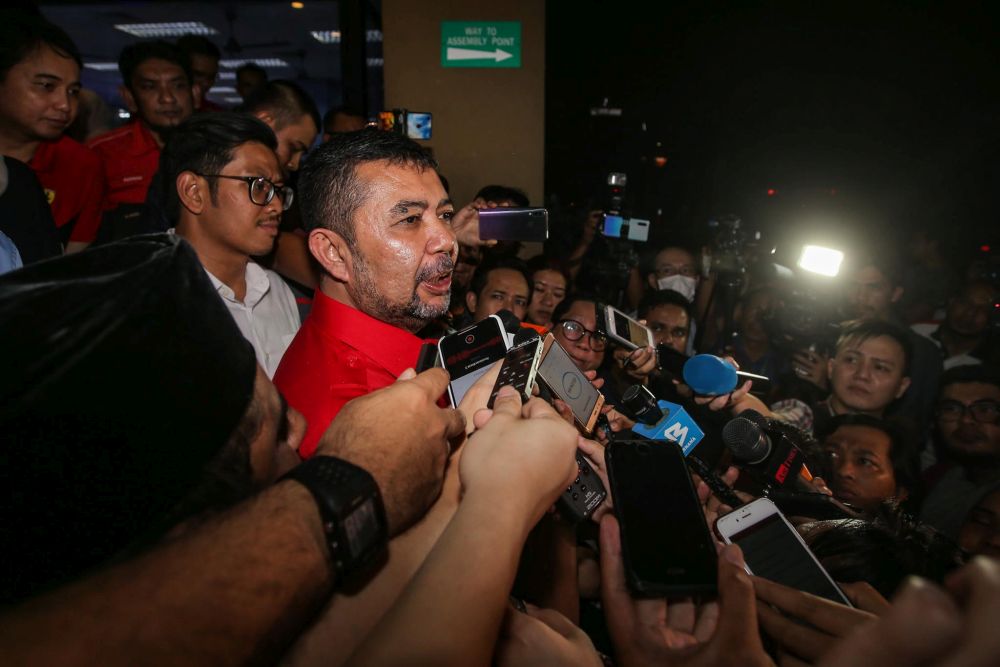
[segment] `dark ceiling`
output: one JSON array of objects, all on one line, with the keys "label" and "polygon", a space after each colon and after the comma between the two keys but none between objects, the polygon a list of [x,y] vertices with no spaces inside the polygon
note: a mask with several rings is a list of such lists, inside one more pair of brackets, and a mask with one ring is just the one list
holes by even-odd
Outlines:
[{"label": "dark ceiling", "polygon": [[[97,4],[67,3],[50,3],[39,5],[43,14],[68,32],[84,56],[85,63],[116,63],[121,48],[141,39],[113,27],[118,24],[135,24],[198,21],[216,30],[215,34],[205,35],[224,52],[220,76],[209,98],[227,107],[239,101],[234,86],[235,68],[239,63],[226,67],[224,61],[266,58],[277,58],[288,64],[281,66],[265,66],[271,78],[291,79],[297,81],[313,95],[322,110],[341,103],[341,60],[340,43],[324,44],[312,37],[311,31],[339,31],[339,2],[306,0],[301,9],[294,9],[291,2],[128,2]],[[120,79],[117,69],[99,70],[84,66],[83,84],[95,90],[110,103],[121,104],[117,91]],[[372,33],[367,48],[370,68],[381,68],[381,35]]]}]

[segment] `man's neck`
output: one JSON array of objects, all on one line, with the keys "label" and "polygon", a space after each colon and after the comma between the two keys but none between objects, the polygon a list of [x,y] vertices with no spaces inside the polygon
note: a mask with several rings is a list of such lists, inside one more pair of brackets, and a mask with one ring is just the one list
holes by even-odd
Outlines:
[{"label": "man's neck", "polygon": [[743,338],[741,341],[745,352],[749,360],[755,363],[767,354],[770,346],[768,340],[754,340]]},{"label": "man's neck", "polygon": [[145,128],[152,136],[157,146],[162,149],[165,144],[165,139],[161,135],[161,130],[155,128],[149,124],[142,120],[139,120],[141,126]]},{"label": "man's neck", "polygon": [[320,275],[319,286],[320,291],[326,296],[343,304],[362,312],[348,291],[345,284],[332,278],[326,274]]},{"label": "man's neck", "polygon": [[201,234],[197,224],[182,217],[174,232],[189,242],[195,250],[204,268],[216,278],[232,290],[236,299],[242,302],[245,298],[247,289],[246,276],[246,268],[249,261],[249,256],[221,247],[209,241]]},{"label": "man's neck", "polygon": [[852,409],[841,401],[832,393],[827,399],[827,403],[831,411],[834,415],[851,414],[866,414],[873,417],[882,418],[885,409],[873,411],[864,411]]},{"label": "man's neck", "polygon": [[939,335],[942,346],[949,357],[957,356],[963,354],[969,353],[976,349],[982,340],[982,335],[977,335],[971,336],[958,333],[949,328],[945,322],[940,328]]},{"label": "man's neck", "polygon": [[26,163],[30,162],[42,140],[28,138],[18,134],[10,133],[0,129],[0,154],[11,157]]}]

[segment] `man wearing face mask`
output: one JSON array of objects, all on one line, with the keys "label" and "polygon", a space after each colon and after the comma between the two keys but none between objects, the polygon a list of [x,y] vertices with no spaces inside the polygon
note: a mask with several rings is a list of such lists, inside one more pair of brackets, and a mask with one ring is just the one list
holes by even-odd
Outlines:
[{"label": "man wearing face mask", "polygon": [[[686,249],[678,246],[668,246],[661,249],[655,256],[653,271],[648,274],[647,278],[648,286],[655,290],[672,290],[680,294],[690,303],[694,303],[700,281],[700,276],[696,259],[693,253]],[[689,355],[694,353],[693,345],[696,338],[697,322],[692,319],[685,353]]]}]

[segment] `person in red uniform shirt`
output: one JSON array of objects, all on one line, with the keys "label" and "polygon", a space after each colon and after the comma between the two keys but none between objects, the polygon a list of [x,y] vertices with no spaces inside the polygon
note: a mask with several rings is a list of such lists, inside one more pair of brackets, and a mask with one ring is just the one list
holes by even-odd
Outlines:
[{"label": "person in red uniform shirt", "polygon": [[[124,82],[120,92],[135,120],[122,127],[92,139],[88,145],[101,156],[107,189],[104,208],[109,211],[123,205],[141,205],[145,200],[152,178],[157,171],[160,151],[170,130],[191,116],[194,111],[194,86],[189,62],[177,47],[164,41],[134,43],[123,50],[119,59],[119,68]],[[112,237],[126,235],[121,231],[111,233]],[[127,226],[127,220],[121,220],[122,225]]]},{"label": "person in red uniform shirt", "polygon": [[337,135],[313,153],[302,171],[299,185],[310,252],[322,269],[311,312],[281,361],[273,380],[291,404],[306,417],[308,428],[299,453],[310,457],[324,431],[347,401],[393,383],[405,369],[415,364],[423,341],[414,334],[447,310],[451,295],[451,277],[457,253],[456,234],[452,227],[453,205],[438,176],[434,159],[417,143],[400,135],[372,130]]},{"label": "person in red uniform shirt", "polygon": [[94,152],[66,136],[64,132],[77,116],[81,62],[76,46],[63,30],[39,17],[14,14],[2,20],[0,39],[0,153],[26,163],[31,167],[43,188],[62,242],[68,252],[80,251],[94,240],[100,223],[103,188],[99,159]]}]

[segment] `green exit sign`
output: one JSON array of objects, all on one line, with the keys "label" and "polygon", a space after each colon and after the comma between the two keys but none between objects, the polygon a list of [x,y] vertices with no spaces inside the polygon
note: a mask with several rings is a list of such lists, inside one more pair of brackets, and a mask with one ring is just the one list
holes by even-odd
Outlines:
[{"label": "green exit sign", "polygon": [[443,67],[486,68],[521,68],[521,22],[475,22],[447,21],[441,23],[441,62]]}]

